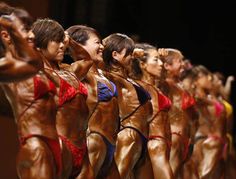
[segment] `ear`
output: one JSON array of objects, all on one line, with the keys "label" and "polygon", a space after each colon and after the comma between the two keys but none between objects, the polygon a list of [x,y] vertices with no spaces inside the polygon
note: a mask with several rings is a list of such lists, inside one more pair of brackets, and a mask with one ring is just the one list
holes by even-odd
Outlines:
[{"label": "ear", "polygon": [[112,57],[117,60],[119,61],[120,54],[116,51],[113,51],[112,53]]},{"label": "ear", "polygon": [[11,38],[9,34],[6,30],[2,30],[1,32],[1,36],[2,40],[8,44],[8,45],[11,44]]},{"label": "ear", "polygon": [[170,64],[164,63],[163,67],[167,70],[169,69],[169,65]]},{"label": "ear", "polygon": [[143,69],[145,69],[147,65],[145,62],[141,61],[140,62],[140,67]]}]

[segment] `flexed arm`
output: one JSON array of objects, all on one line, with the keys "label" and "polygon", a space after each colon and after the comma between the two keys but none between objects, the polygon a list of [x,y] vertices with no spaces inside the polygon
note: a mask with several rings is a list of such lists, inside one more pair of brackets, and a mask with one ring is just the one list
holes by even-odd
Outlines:
[{"label": "flexed arm", "polygon": [[231,91],[232,85],[232,83],[235,79],[233,75],[231,75],[227,77],[226,82],[224,88],[224,94],[226,99],[229,100],[230,100]]},{"label": "flexed arm", "polygon": [[26,39],[24,39],[18,30],[19,28],[15,26],[15,24],[11,20],[9,15],[9,21],[8,19],[4,17],[0,17],[0,23],[1,43],[2,49],[4,49],[1,53],[2,58],[0,60],[0,81],[3,82],[11,82],[16,81],[23,80],[37,73],[43,66],[42,60],[41,59],[38,53],[31,47],[29,45]]},{"label": "flexed arm", "polygon": [[69,66],[70,71],[74,72],[79,79],[82,80],[86,75],[90,68],[93,64],[93,61],[90,56],[88,52],[78,43],[71,38],[69,36],[69,43],[68,45],[70,57],[71,56],[75,62],[71,64],[70,68]]}]

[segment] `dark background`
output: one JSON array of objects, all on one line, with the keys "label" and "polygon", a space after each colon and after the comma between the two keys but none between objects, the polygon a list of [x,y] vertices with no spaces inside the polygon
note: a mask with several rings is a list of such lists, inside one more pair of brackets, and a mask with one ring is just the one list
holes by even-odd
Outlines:
[{"label": "dark background", "polygon": [[[85,24],[95,28],[104,37],[114,32],[120,32],[138,38],[139,41],[150,43],[159,47],[165,47],[176,48],[182,51],[185,56],[192,61],[193,64],[203,64],[212,71],[221,71],[226,77],[229,75],[235,75],[236,67],[234,64],[235,58],[234,47],[236,30],[234,26],[236,21],[235,14],[236,9],[232,2],[227,0],[219,2],[215,1],[200,0],[196,1],[186,0],[14,0],[4,1],[13,6],[19,6],[25,8],[35,18],[51,17],[61,23],[65,29],[74,24]],[[18,148],[18,141],[16,135],[16,127],[12,118],[7,101],[1,97],[0,108],[0,139],[1,143],[0,152],[0,178],[7,178],[11,179],[16,178],[15,165],[15,159]],[[231,101],[235,108],[236,102],[236,83],[234,81],[232,90]]]}]

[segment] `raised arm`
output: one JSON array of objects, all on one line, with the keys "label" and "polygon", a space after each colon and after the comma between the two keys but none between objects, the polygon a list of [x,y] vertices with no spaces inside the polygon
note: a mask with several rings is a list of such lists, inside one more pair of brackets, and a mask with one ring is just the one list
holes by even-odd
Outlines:
[{"label": "raised arm", "polygon": [[90,68],[93,64],[93,61],[90,56],[88,52],[78,43],[71,38],[69,36],[69,42],[68,47],[70,56],[72,57],[75,62],[71,64],[70,68],[70,71],[74,72],[78,78],[78,79],[82,80],[86,75]]},{"label": "raised arm", "polygon": [[36,74],[43,66],[42,60],[41,59],[38,53],[28,44],[27,40],[23,38],[19,31],[18,32],[19,27],[17,27],[9,17],[9,21],[6,17],[1,17],[0,20],[0,32],[1,34],[0,45],[2,49],[0,63],[0,82],[12,82],[26,79]]},{"label": "raised arm", "polygon": [[234,76],[230,75],[232,76],[228,76],[226,80],[226,82],[224,88],[224,95],[226,96],[224,96],[226,99],[227,100],[231,99],[230,98],[231,91],[232,83],[235,79],[234,80]]}]

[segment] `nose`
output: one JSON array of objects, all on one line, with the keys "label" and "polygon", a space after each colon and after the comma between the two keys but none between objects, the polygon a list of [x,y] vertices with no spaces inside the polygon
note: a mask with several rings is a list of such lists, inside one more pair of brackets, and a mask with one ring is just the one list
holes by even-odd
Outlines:
[{"label": "nose", "polygon": [[163,64],[162,60],[158,59],[158,65],[163,66]]},{"label": "nose", "polygon": [[64,49],[64,45],[65,46],[63,42],[60,42],[59,48],[62,49]]},{"label": "nose", "polygon": [[100,50],[104,50],[104,46],[101,42],[99,48]]}]

